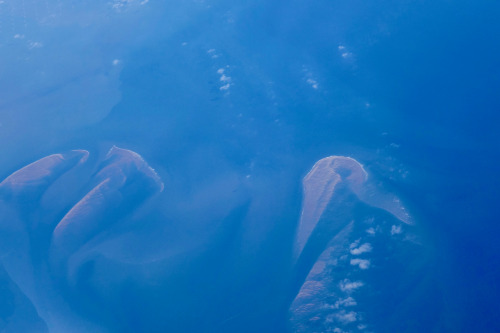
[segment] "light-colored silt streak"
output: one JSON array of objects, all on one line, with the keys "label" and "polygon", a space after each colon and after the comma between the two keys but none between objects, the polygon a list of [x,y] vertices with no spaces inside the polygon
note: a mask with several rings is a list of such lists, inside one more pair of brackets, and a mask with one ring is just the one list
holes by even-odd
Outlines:
[{"label": "light-colored silt streak", "polygon": [[338,186],[342,183],[347,182],[353,192],[358,192],[367,178],[367,173],[357,161],[349,157],[337,156],[332,156],[322,159],[317,162],[303,180],[303,204],[297,236],[297,249],[300,254],[308,239],[321,217],[328,204],[332,199]]},{"label": "light-colored silt streak", "polygon": [[163,192],[164,185],[161,179],[154,169],[137,153],[133,151],[113,146],[106,155],[106,159],[114,162],[105,167],[97,173],[97,178],[104,179],[113,177],[118,171],[127,174],[133,172],[138,172],[149,178],[155,182],[159,192]]},{"label": "light-colored silt streak", "polygon": [[[362,287],[365,282],[355,281],[345,287],[336,274],[343,268],[337,264],[341,257],[345,257],[346,245],[352,235],[361,236],[359,232],[378,211],[382,219],[389,218],[394,224],[394,219],[410,224],[411,218],[397,197],[385,191],[382,184],[370,177],[363,166],[353,158],[340,156],[330,156],[317,161],[303,180],[303,193],[302,210],[295,243],[295,262],[290,293],[290,305],[291,321],[294,332],[311,332],[313,327],[317,328],[320,319],[324,321],[321,331],[325,331],[333,324],[332,320],[340,316],[336,323],[342,324],[342,311],[337,304],[325,304],[325,299],[334,295],[346,299],[354,289]],[[368,269],[370,262],[369,258],[363,257],[367,265],[358,269]],[[347,268],[355,269],[352,261],[346,261]],[[363,324],[356,317],[357,324]],[[361,260],[358,256],[353,260]]]},{"label": "light-colored silt streak", "polygon": [[[396,196],[386,193],[378,189],[376,185],[369,181],[368,174],[360,163],[351,157],[337,156],[330,156],[317,161],[310,171],[303,179],[303,197],[302,210],[296,240],[296,255],[300,254],[312,233],[322,216],[327,206],[332,200],[336,200],[336,191],[341,187],[347,186],[351,192],[355,194],[361,202],[371,206],[385,210],[403,222],[410,224],[411,220],[409,215]],[[341,221],[332,221],[333,224]]]},{"label": "light-colored silt streak", "polygon": [[67,153],[61,154],[54,154],[38,160],[26,166],[15,172],[0,183],[0,191],[9,196],[14,197],[28,193],[32,193],[45,190],[60,176],[78,164],[84,163],[90,154],[84,150],[74,150]]},{"label": "light-colored silt streak", "polygon": [[[78,249],[92,237],[107,228],[124,214],[138,207],[144,200],[153,195],[163,191],[164,185],[157,173],[145,161],[140,155],[130,150],[120,148],[113,146],[106,156],[105,165],[94,177],[99,183],[73,206],[57,225],[53,231],[52,244],[52,252],[55,257],[65,258]],[[131,183],[136,185],[135,189],[127,189],[126,186]],[[135,198],[125,206],[126,198]]]}]

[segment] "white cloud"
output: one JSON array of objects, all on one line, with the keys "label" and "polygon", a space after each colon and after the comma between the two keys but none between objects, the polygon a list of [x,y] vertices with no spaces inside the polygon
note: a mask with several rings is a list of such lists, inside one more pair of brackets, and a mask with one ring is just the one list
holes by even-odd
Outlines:
[{"label": "white cloud", "polygon": [[375,233],[375,229],[372,227],[371,227],[367,229],[366,232],[371,235],[374,235]]},{"label": "white cloud", "polygon": [[351,281],[347,279],[345,279],[339,283],[339,286],[342,291],[347,292],[353,291],[363,286],[364,284],[363,282],[359,281]]},{"label": "white cloud", "polygon": [[346,324],[354,322],[357,320],[357,313],[353,311],[348,312],[344,311],[342,311],[337,314],[336,315],[337,318],[341,323]]},{"label": "white cloud", "polygon": [[358,239],[356,240],[352,243],[351,243],[349,247],[350,249],[354,249],[354,248],[358,247],[359,243],[360,243],[361,239]]},{"label": "white cloud", "polygon": [[314,80],[314,76],[312,72],[304,65],[303,68],[304,78],[307,84],[309,84],[312,88],[316,90],[319,88],[319,84],[315,78]]},{"label": "white cloud", "polygon": [[352,248],[349,252],[353,255],[359,255],[365,253],[371,252],[372,251],[372,247],[370,243],[365,243],[360,246],[356,248]]},{"label": "white cloud", "polygon": [[314,80],[310,78],[308,80],[307,78],[307,83],[310,84],[313,89],[318,89],[319,85],[318,85],[317,81]]},{"label": "white cloud", "polygon": [[145,4],[149,3],[149,0],[143,0],[139,2],[137,1],[139,0],[114,0],[112,5],[111,5],[113,9],[117,10],[115,11],[120,11],[126,7],[128,6],[137,5],[137,3],[142,6],[143,5],[147,5]]},{"label": "white cloud", "polygon": [[[216,73],[220,75],[219,81],[220,81],[224,84],[218,89],[222,91],[227,90],[233,85],[231,82],[232,80],[230,76],[225,74],[226,70],[225,68],[219,68]],[[210,54],[212,54],[216,51],[213,49],[211,49],[207,51]],[[229,66],[225,66],[228,68],[229,68]]]},{"label": "white cloud", "polygon": [[[225,83],[219,88],[221,91],[225,91],[229,90],[230,86],[232,85],[231,80],[232,82],[232,78],[229,76],[225,74],[225,69],[223,68],[219,68],[217,71],[218,74],[221,75],[219,79],[222,83]],[[210,54],[210,49],[209,52]],[[228,67],[230,66],[225,66]]]},{"label": "white cloud", "polygon": [[39,48],[43,47],[43,44],[40,42],[30,42],[29,44],[29,48],[32,49]]},{"label": "white cloud", "polygon": [[401,234],[402,232],[402,227],[400,226],[392,225],[391,230],[391,235]]},{"label": "white cloud", "polygon": [[120,64],[120,60],[118,59],[114,59],[112,62],[113,65],[116,66]]},{"label": "white cloud", "polygon": [[347,50],[346,46],[342,45],[339,45],[338,48],[338,50],[342,58],[347,59],[352,58],[353,54]]},{"label": "white cloud", "polygon": [[219,57],[219,56],[220,55],[216,54],[216,50],[212,48],[213,49],[209,49],[207,52],[210,56],[211,54],[211,58],[215,59]]},{"label": "white cloud", "polygon": [[352,297],[348,297],[344,299],[340,299],[335,303],[334,307],[338,309],[339,308],[343,306],[346,307],[353,306],[357,305],[357,303]]},{"label": "white cloud", "polygon": [[[397,148],[395,149],[400,148],[400,144],[392,143],[389,145],[391,148]],[[399,201],[398,202],[399,204]]]},{"label": "white cloud", "polygon": [[229,82],[231,81],[231,77],[227,76],[224,74],[222,74],[220,78],[220,81],[225,82]]},{"label": "white cloud", "polygon": [[370,266],[370,261],[365,259],[351,259],[350,262],[351,265],[355,266],[359,266],[360,269],[364,270],[369,268]]},{"label": "white cloud", "polygon": [[128,5],[133,3],[135,1],[133,0],[114,0],[112,7],[113,9],[118,10],[119,10]]}]

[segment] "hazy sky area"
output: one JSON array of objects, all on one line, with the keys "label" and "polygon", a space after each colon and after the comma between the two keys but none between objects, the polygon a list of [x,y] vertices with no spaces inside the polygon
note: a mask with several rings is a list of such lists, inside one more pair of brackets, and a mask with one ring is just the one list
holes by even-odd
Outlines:
[{"label": "hazy sky area", "polygon": [[496,1],[399,0],[365,1],[356,0],[228,1],[193,0],[173,1],[142,0],[0,0],[0,287],[0,333],[236,332],[486,332],[499,332],[500,227],[499,223],[500,99],[500,3]]}]

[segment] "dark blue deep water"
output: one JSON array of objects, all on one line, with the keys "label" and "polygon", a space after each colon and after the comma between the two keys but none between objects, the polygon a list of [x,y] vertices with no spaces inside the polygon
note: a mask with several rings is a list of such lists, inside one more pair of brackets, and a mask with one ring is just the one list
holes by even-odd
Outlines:
[{"label": "dark blue deep water", "polygon": [[[0,332],[437,332],[499,332],[500,226],[500,177],[497,170],[500,159],[500,3],[496,1],[338,0],[247,1],[187,0],[179,1],[137,0],[0,0],[0,182],[29,163],[59,152],[70,164],[54,179],[40,181],[37,171],[0,185]],[[329,204],[323,219],[325,242],[335,236],[328,221],[354,222],[333,241],[336,251],[319,281],[327,287],[299,308],[296,297],[319,254],[302,266],[294,262],[294,246],[305,195],[302,180],[317,161],[331,155],[349,156],[361,163],[372,185],[404,206],[412,220],[409,225],[387,212],[387,206],[374,207],[353,189],[339,190],[341,200]],[[72,220],[64,216],[105,178],[111,190],[82,205]],[[53,227],[66,219],[74,226],[57,234]],[[87,161],[76,163],[83,153],[68,153],[76,148],[90,152]],[[356,257],[365,242],[364,264]],[[125,149],[106,155],[113,145]]]}]

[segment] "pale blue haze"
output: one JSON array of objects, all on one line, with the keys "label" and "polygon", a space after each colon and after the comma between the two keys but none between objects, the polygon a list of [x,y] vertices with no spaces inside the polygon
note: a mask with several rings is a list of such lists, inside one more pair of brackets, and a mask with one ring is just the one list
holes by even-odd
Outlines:
[{"label": "pale blue haze", "polygon": [[[142,0],[0,0],[0,156],[0,316],[0,333],[177,332],[499,332],[500,227],[499,222],[500,100],[500,5],[499,1],[395,0],[240,1],[194,0],[176,1]],[[334,158],[340,164],[311,174],[315,163],[330,156],[348,156],[356,161]],[[49,155],[31,169],[18,170]]]}]

